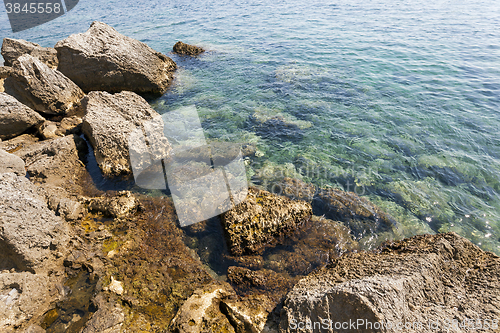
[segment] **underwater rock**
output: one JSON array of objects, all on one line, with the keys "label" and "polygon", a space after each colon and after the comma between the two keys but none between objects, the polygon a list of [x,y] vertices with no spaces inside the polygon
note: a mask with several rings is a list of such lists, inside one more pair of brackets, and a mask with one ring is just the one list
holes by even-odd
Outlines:
[{"label": "underwater rock", "polygon": [[[500,315],[500,257],[490,252],[486,252],[454,233],[416,236],[402,241],[386,243],[373,252],[363,252],[347,254],[301,280],[285,298],[280,327],[280,332],[345,332],[349,330],[319,329],[294,328],[293,323],[320,322],[326,318],[335,323],[362,320],[373,323],[392,323],[392,328],[380,330],[386,332],[397,332],[396,323],[400,322],[421,323],[438,322],[440,327],[455,318],[461,324],[464,320],[481,318],[483,325],[485,319],[489,319],[490,326]],[[405,332],[419,332],[426,331],[427,326],[421,327],[405,327]],[[464,332],[469,331],[458,326],[456,332]],[[359,331],[373,331],[362,326]]]},{"label": "underwater rock", "polygon": [[3,43],[1,49],[1,54],[5,61],[5,66],[14,66],[18,63],[17,59],[23,55],[28,54],[38,59],[49,67],[49,68],[54,69],[58,67],[57,51],[53,48],[46,47],[42,47],[38,44],[19,39],[4,38]]},{"label": "underwater rock", "polygon": [[4,140],[9,139],[21,134],[28,129],[43,122],[45,119],[36,112],[23,104],[13,97],[4,92],[0,92],[0,139]]},{"label": "underwater rock", "polygon": [[388,231],[391,232],[396,225],[396,221],[390,216],[382,211],[366,199],[357,195],[356,193],[333,189],[323,189],[315,196],[312,205],[314,214],[319,216],[323,214],[326,218],[342,222],[349,227],[357,238],[363,237],[364,235]]},{"label": "underwater rock", "polygon": [[84,199],[84,200],[88,205],[89,210],[94,211],[98,211],[103,213],[107,216],[116,217],[123,216],[127,214],[137,206],[137,204],[134,195],[129,191],[122,191],[110,196],[106,196],[94,198]]},{"label": "underwater rock", "polygon": [[205,51],[203,48],[183,43],[184,42],[179,41],[173,46],[173,51],[178,54],[183,55],[195,56],[200,54],[204,52]]},{"label": "underwater rock", "polygon": [[288,233],[293,232],[306,220],[312,215],[312,209],[309,203],[302,201],[294,201],[287,198],[278,196],[266,191],[249,188],[247,199],[230,210],[221,215],[222,220],[228,240],[230,251],[235,255],[257,252],[263,249],[267,244]]},{"label": "underwater rock", "polygon": [[283,195],[295,200],[302,200],[311,203],[316,193],[316,187],[311,184],[295,178],[286,177],[279,181],[271,185],[269,190],[273,193],[279,195]]},{"label": "underwater rock", "polygon": [[[117,176],[123,174],[132,174],[132,168],[130,160],[129,145],[129,136],[137,127],[149,120],[154,119],[161,119],[156,111],[151,108],[145,99],[132,92],[125,91],[115,94],[110,94],[106,92],[97,92],[95,91],[88,94],[81,102],[86,113],[82,125],[82,130],[89,140],[94,150],[96,160],[102,172],[106,176]],[[167,139],[162,137],[162,142],[158,141],[154,143],[155,147],[161,150],[161,157],[166,157],[170,153],[171,149]],[[162,128],[159,134],[163,135]],[[137,155],[142,152],[136,152]]]},{"label": "underwater rock", "polygon": [[45,200],[36,193],[37,188],[24,177],[19,177],[12,173],[0,174],[0,251],[2,255],[0,259],[0,269],[9,269],[26,270],[34,272],[44,272],[50,269],[51,263],[57,259],[53,257],[53,250],[64,251],[68,240],[68,227],[65,221],[53,213],[47,206]]},{"label": "underwater rock", "polygon": [[291,281],[275,271],[267,269],[263,269],[255,271],[241,267],[233,266],[228,268],[228,280],[239,289],[257,288],[262,290],[275,291],[282,290],[291,287]]},{"label": "underwater rock", "polygon": [[17,156],[13,154],[8,153],[1,149],[0,150],[0,173],[7,173],[12,172],[19,176],[25,176],[26,174],[25,164],[23,160]]},{"label": "underwater rock", "polygon": [[83,91],[74,83],[59,71],[50,68],[39,60],[29,55],[23,55],[17,61],[10,76],[5,79],[4,86],[6,92],[14,97],[27,106],[39,112],[52,115],[64,115],[78,107],[84,95]]},{"label": "underwater rock", "polygon": [[121,34],[107,24],[95,21],[85,33],[75,34],[57,43],[55,47],[59,61],[58,70],[68,77],[86,92],[97,91],[119,92],[125,90],[140,93],[148,93],[161,94],[165,91],[172,80],[172,73],[176,68],[176,64],[168,57],[158,52],[141,42]]},{"label": "underwater rock", "polygon": [[234,294],[230,286],[214,284],[195,291],[183,304],[172,321],[170,327],[170,331],[176,333],[198,333],[221,332],[236,332],[224,314],[220,310],[220,305],[221,299]]}]

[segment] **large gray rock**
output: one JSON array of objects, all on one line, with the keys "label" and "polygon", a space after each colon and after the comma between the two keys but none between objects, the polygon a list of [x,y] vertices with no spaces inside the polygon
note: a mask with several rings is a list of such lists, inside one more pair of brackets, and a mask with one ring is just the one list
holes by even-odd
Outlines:
[{"label": "large gray rock", "polygon": [[0,173],[5,173],[12,172],[19,176],[25,176],[26,174],[25,164],[23,160],[17,156],[9,153],[1,149],[0,150]]},{"label": "large gray rock", "polygon": [[[445,325],[453,320],[457,320],[457,327],[448,326],[449,331],[458,332],[478,331],[483,332],[492,330],[478,328],[477,318],[481,320],[481,326],[488,320],[491,329],[495,319],[497,330],[500,313],[500,258],[493,253],[483,251],[469,241],[453,233],[418,236],[401,241],[387,244],[374,252],[362,252],[345,255],[324,268],[314,272],[299,282],[286,297],[281,317],[280,332],[415,332],[448,331]],[[476,330],[468,326],[467,319],[473,319]],[[429,328],[428,324],[436,325],[440,328]],[[355,330],[350,325],[353,321]],[[458,326],[465,322],[466,326]]]},{"label": "large gray rock", "polygon": [[21,102],[26,105],[37,111],[49,114],[63,115],[78,107],[80,101],[84,95],[83,91],[73,82],[57,70],[51,69],[38,59],[30,55],[22,55],[17,61],[10,76],[5,79],[4,86],[6,92],[15,97]]},{"label": "large gray rock", "polygon": [[17,59],[21,56],[25,54],[29,54],[38,59],[53,69],[57,68],[58,62],[57,56],[57,52],[54,48],[42,47],[35,43],[29,42],[24,40],[20,40],[8,38],[4,38],[1,50],[1,54],[5,61],[5,66],[13,66],[17,63]]},{"label": "large gray rock", "polygon": [[4,140],[9,139],[21,134],[28,129],[43,122],[44,118],[34,111],[20,102],[16,99],[8,94],[0,92],[0,139]]},{"label": "large gray rock", "polygon": [[[89,140],[94,149],[94,153],[98,164],[104,175],[109,176],[113,176],[132,173],[128,143],[130,134],[139,126],[152,119],[161,118],[157,112],[151,108],[147,102],[141,97],[135,93],[126,91],[112,95],[106,92],[97,92],[95,91],[90,93],[82,100],[82,104],[86,112],[82,126],[82,130]],[[166,138],[163,138],[162,145],[164,158],[170,153],[171,148]]]},{"label": "large gray rock", "polygon": [[84,33],[73,35],[57,43],[54,48],[58,51],[59,64],[58,69],[81,87],[86,92],[98,90],[112,92],[118,92],[125,90],[141,93],[162,93],[166,90],[172,79],[172,73],[177,65],[168,57],[152,49],[144,43],[123,35],[104,23],[94,21],[88,31]]},{"label": "large gray rock", "polygon": [[50,269],[51,264],[55,259],[52,252],[54,250],[63,251],[68,241],[68,232],[66,222],[49,210],[44,199],[37,194],[36,186],[31,183],[24,177],[20,177],[12,173],[0,174],[0,254],[0,269],[9,269],[26,270],[34,272],[44,272]]},{"label": "large gray rock", "polygon": [[235,255],[239,255],[247,253],[259,252],[269,243],[276,239],[294,231],[312,215],[312,209],[309,203],[302,201],[293,201],[288,198],[275,195],[266,191],[249,188],[247,199],[222,215],[222,219],[228,240],[231,252]]}]

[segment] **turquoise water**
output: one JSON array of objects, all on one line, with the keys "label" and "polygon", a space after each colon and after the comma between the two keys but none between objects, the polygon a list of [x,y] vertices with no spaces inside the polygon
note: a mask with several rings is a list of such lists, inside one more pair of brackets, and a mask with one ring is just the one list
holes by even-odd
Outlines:
[{"label": "turquoise water", "polygon": [[394,234],[381,237],[403,237],[425,232],[456,231],[485,249],[500,253],[500,7],[495,0],[471,1],[359,1],[186,1],[150,2],[81,0],[76,8],[62,17],[39,27],[16,34],[10,33],[6,12],[0,12],[0,36],[27,39],[48,47],[70,34],[85,31],[93,20],[105,21],[122,33],[145,42],[159,51],[168,53],[177,39],[204,47],[210,51],[196,59],[171,56],[179,65],[175,83],[171,90],[151,104],[160,112],[167,112],[181,106],[196,104],[208,137],[214,140],[256,143],[257,155],[247,162],[250,180],[269,188],[282,175],[293,176],[323,187],[334,187],[357,191],[394,216],[399,224]]}]

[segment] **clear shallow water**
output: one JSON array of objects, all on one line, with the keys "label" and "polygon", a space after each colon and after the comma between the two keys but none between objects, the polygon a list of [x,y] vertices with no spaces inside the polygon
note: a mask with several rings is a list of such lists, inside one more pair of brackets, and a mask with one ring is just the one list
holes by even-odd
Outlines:
[{"label": "clear shallow water", "polygon": [[396,234],[382,237],[403,237],[425,232],[455,231],[486,249],[500,253],[500,9],[495,0],[475,1],[414,1],[410,3],[381,0],[368,3],[359,0],[345,2],[337,1],[173,1],[165,2],[107,1],[81,0],[76,8],[62,17],[39,27],[16,34],[10,32],[6,12],[0,12],[0,36],[27,39],[48,47],[70,34],[85,31],[93,20],[105,21],[122,33],[145,42],[159,51],[168,53],[177,40],[203,46],[211,51],[196,59],[171,56],[180,66],[173,89],[152,104],[160,113],[193,103],[198,108],[207,136],[216,140],[256,143],[258,152],[249,167],[249,178],[268,185],[282,174],[300,178],[320,186],[329,186],[358,191],[395,217],[400,223]]}]

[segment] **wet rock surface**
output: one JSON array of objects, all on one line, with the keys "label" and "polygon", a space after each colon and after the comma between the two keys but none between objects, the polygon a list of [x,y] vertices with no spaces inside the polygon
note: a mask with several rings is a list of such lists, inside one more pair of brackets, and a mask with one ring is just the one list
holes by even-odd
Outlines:
[{"label": "wet rock surface", "polygon": [[0,91],[0,139],[4,140],[9,139],[21,134],[30,128],[43,122],[44,118],[30,108],[18,101],[17,99],[6,93]]},{"label": "wet rock surface", "polygon": [[[311,274],[299,282],[287,296],[284,305],[280,328],[282,332],[352,332],[347,329],[306,329],[304,324],[308,321],[312,323],[327,319],[337,322],[355,321],[360,318],[366,321],[391,323],[395,326],[397,322],[426,323],[438,321],[440,327],[454,319],[461,323],[465,320],[480,318],[494,320],[500,316],[500,281],[499,276],[500,258],[492,253],[483,251],[469,241],[453,233],[417,236],[402,241],[387,243],[374,252],[362,252],[346,255],[334,261],[326,267]],[[388,332],[397,332],[397,327],[390,329],[377,330],[361,329],[356,331],[363,332],[379,331]],[[412,327],[404,329],[408,332],[425,332],[425,328]],[[303,329],[293,329],[293,323],[304,322]],[[468,329],[457,327],[457,332],[464,332]]]},{"label": "wet rock surface", "polygon": [[38,44],[18,39],[4,38],[1,50],[1,54],[3,57],[5,62],[5,66],[14,66],[18,63],[17,59],[23,55],[28,54],[38,59],[48,66],[53,69],[57,68],[58,65],[57,52],[54,48],[42,47]]},{"label": "wet rock surface", "polygon": [[173,46],[173,51],[178,54],[183,55],[195,56],[200,54],[206,51],[202,48],[197,46],[186,44],[180,41],[179,41]]},{"label": "wet rock surface", "polygon": [[166,90],[172,79],[172,73],[177,65],[168,57],[152,49],[144,43],[122,35],[110,26],[100,22],[93,22],[88,31],[84,33],[73,35],[59,42],[54,46],[58,54],[59,64],[58,69],[86,92],[97,91],[119,92],[123,90],[133,91],[139,93],[150,93],[161,94]]},{"label": "wet rock surface", "polygon": [[51,115],[62,115],[66,114],[79,106],[80,101],[84,95],[83,91],[74,83],[59,71],[50,68],[38,59],[29,55],[22,55],[17,61],[10,76],[5,80],[4,85],[5,91],[23,103],[36,111]]},{"label": "wet rock surface", "polygon": [[266,191],[250,188],[248,194],[247,199],[232,209],[222,215],[222,220],[228,240],[231,252],[236,255],[246,253],[257,252],[261,250],[269,243],[286,234],[294,231],[312,215],[312,210],[310,204],[302,201],[293,201],[284,197],[280,197]]},{"label": "wet rock surface", "polygon": [[[110,94],[106,92],[90,92],[82,101],[86,114],[83,121],[82,130],[89,140],[94,149],[94,153],[98,164],[104,175],[109,176],[114,176],[132,173],[132,167],[130,163],[129,142],[130,134],[138,127],[155,117],[159,117],[158,113],[152,109],[144,99],[135,93],[126,91],[116,94]],[[161,143],[164,150],[164,155],[167,155],[171,148],[167,141]]]}]

